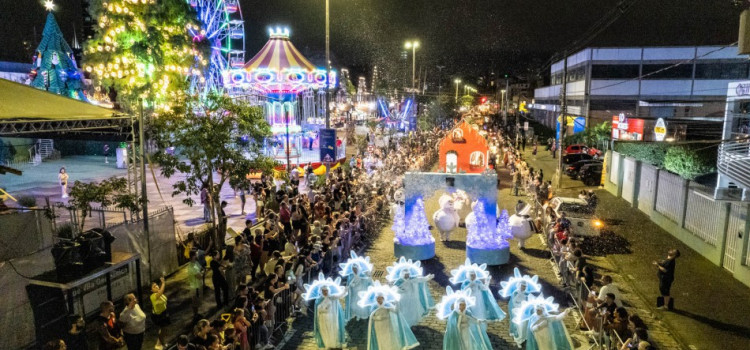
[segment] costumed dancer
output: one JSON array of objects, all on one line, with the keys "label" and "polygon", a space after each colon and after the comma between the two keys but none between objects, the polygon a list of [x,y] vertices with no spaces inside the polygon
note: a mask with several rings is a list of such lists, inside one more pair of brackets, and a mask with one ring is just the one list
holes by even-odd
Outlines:
[{"label": "costumed dancer", "polygon": [[429,313],[429,310],[435,306],[435,302],[430,292],[427,282],[435,277],[432,275],[423,276],[423,271],[420,260],[413,263],[411,259],[407,260],[403,257],[397,262],[386,268],[388,273],[386,277],[387,281],[397,287],[401,298],[399,303],[400,309],[409,326],[413,326]]},{"label": "costumed dancer", "polygon": [[344,263],[339,264],[341,268],[339,273],[343,276],[347,278],[347,286],[346,284],[347,294],[344,303],[344,316],[347,323],[351,318],[362,319],[367,319],[370,314],[370,310],[357,305],[358,292],[366,291],[368,287],[372,285],[372,280],[370,276],[373,268],[369,257],[359,257],[356,253],[352,251],[351,258]]},{"label": "costumed dancer", "polygon": [[486,270],[486,264],[479,265],[471,263],[467,257],[464,265],[460,265],[458,269],[451,270],[451,274],[450,283],[460,285],[462,290],[471,289],[471,295],[476,298],[476,303],[470,309],[474,317],[481,320],[490,321],[500,321],[504,319],[506,315],[499,306],[497,302],[488,287],[490,282],[491,277]]},{"label": "costumed dancer", "polygon": [[333,280],[320,273],[319,278],[310,285],[306,284],[304,285],[306,292],[301,295],[306,300],[315,300],[314,309],[314,335],[318,349],[326,349],[346,347],[345,318],[339,300],[345,296],[346,290],[340,284],[340,277]]},{"label": "costumed dancer", "polygon": [[375,281],[373,285],[369,287],[367,291],[360,292],[358,306],[371,308],[372,311],[369,318],[367,350],[405,350],[417,347],[419,343],[410,328],[397,306],[401,296],[399,295],[397,287],[385,286],[381,285],[379,281]]},{"label": "costumed dancer", "polygon": [[562,321],[570,309],[566,309],[563,313],[557,313],[559,309],[559,305],[555,303],[552,297],[545,298],[541,294],[538,296],[529,296],[527,301],[522,302],[520,307],[515,309],[513,322],[520,326],[526,323],[528,335],[525,350],[572,350],[573,346],[570,336],[565,326]]},{"label": "costumed dancer", "polygon": [[450,286],[446,286],[446,294],[437,306],[437,317],[441,319],[448,319],[444,337],[443,350],[491,350],[492,348],[490,341],[482,322],[473,315],[470,309],[475,302],[475,297],[471,295],[471,290],[464,290],[454,291]]},{"label": "costumed dancer", "polygon": [[511,321],[515,319],[514,310],[521,307],[521,305],[532,293],[541,293],[541,284],[538,283],[538,276],[522,275],[517,267],[513,269],[515,274],[506,281],[501,281],[501,289],[499,292],[500,297],[505,298],[509,298],[508,309],[510,321],[510,334],[514,339],[516,344],[520,349],[527,336],[528,321],[524,321],[520,324]]}]

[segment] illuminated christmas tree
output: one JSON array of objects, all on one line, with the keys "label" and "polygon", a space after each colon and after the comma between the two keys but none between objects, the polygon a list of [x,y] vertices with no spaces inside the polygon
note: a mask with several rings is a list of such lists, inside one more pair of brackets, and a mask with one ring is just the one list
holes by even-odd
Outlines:
[{"label": "illuminated christmas tree", "polygon": [[[466,221],[467,237],[467,246],[477,249],[499,249],[508,246],[504,232],[494,225],[489,219],[482,200],[475,202],[472,206],[472,218],[467,217]],[[507,224],[507,211],[500,215],[505,215]]]},{"label": "illuminated christmas tree", "polygon": [[200,30],[196,12],[185,0],[97,0],[91,7],[98,24],[95,36],[87,42],[84,52],[86,71],[91,73],[97,84],[104,87],[114,86],[123,102],[133,105],[138,98],[142,98],[148,107],[160,110],[169,110],[171,103],[182,101],[187,87],[186,77],[191,74],[200,74],[200,69],[196,68],[195,63],[205,66],[206,41],[193,43],[187,29]]},{"label": "illuminated christmas tree", "polygon": [[497,227],[495,232],[506,241],[512,238],[511,227],[509,221],[509,215],[507,210],[503,209],[498,219]]},{"label": "illuminated christmas tree", "polygon": [[435,242],[435,241],[429,229],[429,223],[425,211],[424,203],[422,199],[418,198],[411,211],[411,215],[409,216],[408,223],[402,234],[396,236],[396,241],[402,245],[407,245],[414,246],[431,244]]},{"label": "illuminated christmas tree", "polygon": [[36,51],[33,62],[32,80],[31,85],[37,88],[53,93],[81,100],[86,100],[83,90],[83,86],[82,75],[76,64],[72,50],[68,44],[64,39],[60,29],[52,13],[48,13],[42,39]]}]

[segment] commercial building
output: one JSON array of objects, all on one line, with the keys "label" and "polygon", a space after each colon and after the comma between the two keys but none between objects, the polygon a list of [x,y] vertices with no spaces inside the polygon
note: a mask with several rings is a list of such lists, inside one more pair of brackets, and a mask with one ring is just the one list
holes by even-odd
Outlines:
[{"label": "commercial building", "polygon": [[[606,121],[620,120],[622,125],[640,125],[640,130],[628,130],[627,136],[639,140],[653,140],[657,121],[661,118],[666,124],[666,139],[718,139],[721,135],[728,83],[750,79],[750,62],[747,55],[740,55],[736,46],[696,46],[692,47],[659,47],[587,48],[567,58],[567,78],[566,84],[568,133],[582,130],[587,126],[593,126]],[[550,127],[556,127],[556,122],[561,112],[560,103],[564,61],[558,61],[550,66],[550,85],[535,89],[533,103],[528,107],[533,118]]]}]

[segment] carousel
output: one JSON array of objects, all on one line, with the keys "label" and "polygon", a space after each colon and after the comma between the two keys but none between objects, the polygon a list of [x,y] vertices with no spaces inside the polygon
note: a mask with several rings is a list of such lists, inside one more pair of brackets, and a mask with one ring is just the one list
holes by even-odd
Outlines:
[{"label": "carousel", "polygon": [[261,50],[241,68],[228,71],[224,83],[232,90],[261,96],[259,104],[263,104],[267,120],[271,126],[272,136],[266,140],[264,151],[267,156],[289,164],[300,164],[319,161],[319,129],[324,126],[324,121],[326,104],[325,89],[328,83],[333,88],[337,82],[334,71],[327,77],[326,70],[317,68],[300,53],[289,39],[289,29],[274,28],[269,30],[270,38]]}]

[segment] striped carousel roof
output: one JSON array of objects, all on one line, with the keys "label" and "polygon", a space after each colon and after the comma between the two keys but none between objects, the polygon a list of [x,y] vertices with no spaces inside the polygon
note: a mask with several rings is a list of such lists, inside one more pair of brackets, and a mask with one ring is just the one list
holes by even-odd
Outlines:
[{"label": "striped carousel roof", "polygon": [[250,60],[245,64],[244,69],[248,71],[263,70],[271,70],[277,72],[301,70],[312,72],[317,68],[305,58],[295,47],[289,39],[289,34],[288,29],[280,30],[282,29],[273,30],[272,28],[270,38],[261,50]]}]

